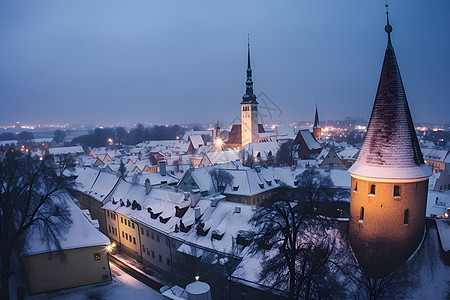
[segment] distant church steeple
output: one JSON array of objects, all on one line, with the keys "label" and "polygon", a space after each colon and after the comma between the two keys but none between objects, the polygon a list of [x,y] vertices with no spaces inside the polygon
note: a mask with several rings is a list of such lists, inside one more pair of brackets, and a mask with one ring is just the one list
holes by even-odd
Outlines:
[{"label": "distant church steeple", "polygon": [[247,76],[246,85],[246,93],[243,95],[241,105],[241,132],[242,146],[243,146],[249,143],[255,143],[259,142],[258,119],[258,103],[256,100],[256,96],[253,92],[253,88],[252,73],[250,57],[250,45],[248,39],[248,59],[246,72]]},{"label": "distant church steeple", "polygon": [[316,140],[319,140],[321,137],[321,128],[319,124],[319,119],[317,105],[316,103],[315,116],[315,117],[313,129],[313,135]]},{"label": "distant church steeple", "polygon": [[352,178],[350,204],[349,238],[354,252],[366,274],[373,278],[384,277],[402,265],[418,247],[423,236],[425,225],[425,212],[427,200],[428,178],[432,173],[424,162],[416,135],[400,73],[391,40],[392,27],[389,23],[389,13],[386,6],[387,23],[385,30],[389,36],[377,92],[364,142],[357,160],[349,170]]}]

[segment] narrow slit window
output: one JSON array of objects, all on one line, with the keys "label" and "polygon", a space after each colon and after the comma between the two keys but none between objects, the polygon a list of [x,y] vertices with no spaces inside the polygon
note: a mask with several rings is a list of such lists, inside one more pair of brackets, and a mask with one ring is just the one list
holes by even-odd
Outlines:
[{"label": "narrow slit window", "polygon": [[354,192],[357,192],[357,188],[358,186],[357,182],[355,182]]},{"label": "narrow slit window", "polygon": [[396,185],[395,184],[394,189],[393,196],[396,197],[400,197],[400,186]]},{"label": "narrow slit window", "polygon": [[364,219],[364,207],[361,207],[360,214],[360,221],[363,221]]},{"label": "narrow slit window", "polygon": [[404,212],[404,225],[408,225],[409,223],[409,209],[406,209]]},{"label": "narrow slit window", "polygon": [[370,187],[370,193],[368,194],[372,195],[375,195],[375,186],[373,183]]}]

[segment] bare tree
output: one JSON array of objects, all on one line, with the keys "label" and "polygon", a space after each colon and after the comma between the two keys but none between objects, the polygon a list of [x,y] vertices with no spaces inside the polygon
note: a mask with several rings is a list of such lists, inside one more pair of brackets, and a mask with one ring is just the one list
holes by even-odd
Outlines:
[{"label": "bare tree", "polygon": [[[32,228],[34,234],[39,233],[44,243],[55,245],[60,250],[58,237],[67,229],[71,221],[69,211],[60,205],[54,205],[52,198],[67,190],[71,184],[70,179],[64,175],[64,167],[60,168],[54,162],[52,156],[47,156],[42,160],[10,150],[0,157],[0,247],[1,269],[2,299],[9,299],[9,278],[11,274],[11,256],[27,246],[27,235]],[[73,166],[67,162],[62,165],[66,168]]]},{"label": "bare tree", "polygon": [[213,168],[213,169],[209,171],[209,173],[215,192],[219,193],[223,193],[224,192],[227,185],[231,185],[233,181],[234,177],[228,172],[224,170],[217,168]]},{"label": "bare tree", "polygon": [[288,141],[282,144],[281,145],[276,155],[276,160],[278,164],[290,166],[294,164],[294,156],[295,154],[293,141],[294,140],[290,139]]},{"label": "bare tree", "polygon": [[[256,207],[254,215],[250,221],[255,229],[246,235],[247,240],[252,240],[250,247],[252,253],[261,252],[268,256],[263,262],[263,268],[259,278],[269,284],[274,289],[285,290],[289,299],[310,298],[324,298],[324,292],[330,292],[330,288],[340,285],[331,259],[336,253],[336,239],[333,233],[334,222],[320,215],[316,208],[319,203],[326,202],[333,198],[334,189],[330,189],[331,183],[329,178],[321,176],[315,169],[306,171],[297,178],[299,191],[299,197],[294,201],[286,197],[288,187],[282,187],[277,199],[271,199]],[[345,297],[343,289],[339,289],[332,294],[336,297]]]}]

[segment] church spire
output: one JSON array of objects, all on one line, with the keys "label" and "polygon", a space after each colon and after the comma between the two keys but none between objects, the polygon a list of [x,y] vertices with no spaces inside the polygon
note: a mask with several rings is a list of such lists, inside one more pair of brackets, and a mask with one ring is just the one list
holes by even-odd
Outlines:
[{"label": "church spire", "polygon": [[319,119],[317,105],[316,103],[315,115],[314,126],[312,127],[320,127],[319,123]]},{"label": "church spire", "polygon": [[250,54],[250,50],[249,35],[248,37],[248,63],[246,73],[247,73],[246,88],[246,92],[243,96],[242,98],[243,102],[256,102],[256,95],[254,95],[253,90],[252,72],[251,65]]}]

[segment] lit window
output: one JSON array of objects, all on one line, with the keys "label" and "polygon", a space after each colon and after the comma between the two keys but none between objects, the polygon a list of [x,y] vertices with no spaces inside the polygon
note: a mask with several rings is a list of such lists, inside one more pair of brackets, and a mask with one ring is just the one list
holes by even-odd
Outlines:
[{"label": "lit window", "polygon": [[400,197],[400,186],[396,185],[395,184],[394,189],[393,196],[396,197]]},{"label": "lit window", "polygon": [[94,253],[94,261],[99,261],[101,259],[100,254],[101,253]]}]

